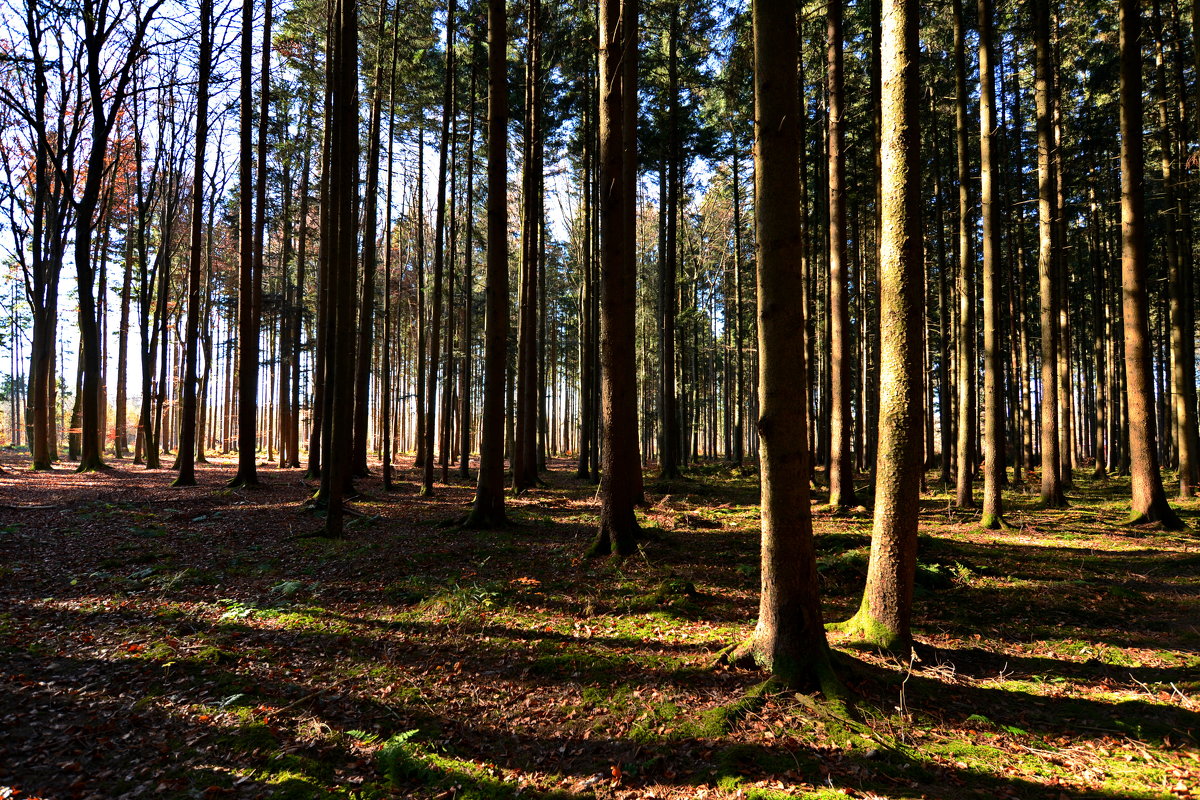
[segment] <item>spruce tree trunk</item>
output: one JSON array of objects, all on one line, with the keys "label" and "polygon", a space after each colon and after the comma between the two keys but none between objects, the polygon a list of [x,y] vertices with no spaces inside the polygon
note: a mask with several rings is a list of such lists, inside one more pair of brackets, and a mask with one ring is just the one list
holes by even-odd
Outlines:
[{"label": "spruce tree trunk", "polygon": [[[118,332],[117,381],[115,404],[114,437],[114,457],[118,459],[127,458],[129,454],[128,435],[127,391],[129,331],[132,267],[132,246],[127,246],[120,298],[120,319]],[[132,245],[132,236],[128,231],[126,235]]]},{"label": "spruce tree trunk", "polygon": [[[935,136],[933,143],[933,155],[934,171],[933,187],[935,210],[935,236],[938,271],[938,310],[939,350],[938,383],[940,451],[939,464],[939,480],[943,490],[949,490],[952,470],[953,426],[951,375],[951,352],[950,348],[952,324],[948,292],[949,265],[946,251],[944,210],[945,204],[941,186],[941,173],[940,144]],[[932,123],[936,128],[936,101],[930,96],[930,112]]]},{"label": "spruce tree trunk", "polygon": [[[629,393],[628,407],[620,413],[629,415],[629,428],[633,446],[633,458],[628,462],[631,466],[640,464],[636,432],[637,406],[635,346],[635,318],[637,261],[637,207],[638,153],[637,144],[639,104],[638,100],[639,36],[640,0],[622,0],[621,7],[624,49],[621,62],[623,89],[622,127],[624,210],[624,245],[625,273],[628,277],[630,297],[630,321],[626,323],[633,339],[628,346],[631,352],[628,369]],[[629,470],[627,477],[635,504],[644,504],[644,479],[641,467]],[[601,338],[605,334],[601,323]],[[618,459],[617,464],[625,463]],[[600,294],[603,299],[603,287]]]},{"label": "spruce tree trunk", "polygon": [[580,422],[579,447],[576,477],[584,480],[590,478],[593,429],[593,348],[594,328],[592,322],[593,223],[592,140],[592,77],[590,73],[584,79],[585,88],[581,91],[582,101],[582,196],[582,255],[581,282],[579,294],[580,310],[578,325],[580,341],[579,353],[580,375],[579,413]]},{"label": "spruce tree trunk", "polygon": [[910,622],[916,562],[922,457],[923,373],[922,355],[923,279],[920,181],[918,8],[913,0],[885,0],[883,13],[882,80],[883,128],[882,157],[881,340],[881,363],[889,365],[881,385],[879,446],[876,464],[876,496],[871,553],[862,604],[855,617],[838,627],[871,644],[906,654],[911,642]]},{"label": "spruce tree trunk", "polygon": [[818,687],[834,695],[840,690],[830,662],[818,592],[808,482],[808,452],[805,392],[795,390],[805,382],[805,352],[795,345],[796,332],[804,326],[801,307],[795,299],[803,289],[798,264],[802,244],[799,222],[799,161],[797,127],[798,110],[795,59],[797,44],[795,4],[784,0],[753,0],[756,159],[755,172],[758,270],[759,420],[762,492],[761,538],[762,582],[758,622],[751,639],[738,649],[791,687],[804,690]]},{"label": "spruce tree trunk", "polygon": [[680,434],[678,400],[676,390],[676,286],[678,243],[678,172],[680,168],[678,105],[678,9],[673,6],[669,12],[668,45],[668,145],[666,179],[665,232],[659,294],[661,321],[659,331],[661,342],[661,394],[660,407],[662,430],[662,445],[660,459],[660,478],[674,479],[679,477]]},{"label": "spruce tree trunk", "polygon": [[178,465],[179,473],[173,486],[195,486],[195,471],[197,404],[197,372],[201,295],[200,282],[203,253],[205,152],[207,140],[209,85],[211,72],[212,50],[211,32],[212,0],[200,0],[200,45],[198,67],[196,130],[192,193],[191,236],[188,272],[188,303],[185,339],[185,358]]},{"label": "spruce tree trunk", "polygon": [[981,185],[984,324],[984,492],[981,524],[986,529],[1000,528],[1003,524],[1002,488],[1005,474],[1004,451],[1004,421],[1003,394],[1004,380],[1000,350],[1000,293],[998,284],[999,228],[993,147],[995,120],[995,88],[993,70],[993,13],[991,0],[977,0],[979,35]]},{"label": "spruce tree trunk", "polygon": [[829,506],[834,507],[857,506],[854,484],[853,421],[851,403],[854,391],[852,370],[855,354],[850,323],[846,246],[845,146],[842,12],[842,3],[831,2],[827,6],[828,167],[829,235],[830,351],[832,360],[831,391],[831,434],[829,480]]},{"label": "spruce tree trunk", "polygon": [[[383,90],[384,58],[376,58],[375,70],[370,90],[370,105],[362,218],[362,269],[355,379],[354,435],[352,455],[352,470],[357,477],[369,474],[367,461],[370,400],[370,376],[374,344],[375,288],[378,259],[378,206]],[[381,42],[385,31],[386,2],[381,2],[378,9],[377,33]]]},{"label": "spruce tree trunk", "polygon": [[460,392],[460,415],[459,476],[468,480],[472,443],[471,373],[472,369],[473,313],[474,278],[474,195],[476,108],[476,84],[477,80],[476,61],[472,55],[467,148],[467,162],[466,217],[464,253],[464,279],[463,340]]},{"label": "spruce tree trunk", "polygon": [[257,401],[259,365],[260,302],[265,222],[266,148],[267,112],[269,108],[269,66],[271,11],[271,0],[267,0],[264,28],[257,182],[253,182],[253,153],[252,74],[253,8],[243,10],[241,48],[241,129],[239,178],[240,188],[240,260],[238,299],[238,469],[229,486],[254,486],[258,484],[256,465],[257,431]]},{"label": "spruce tree trunk", "polygon": [[1058,416],[1059,412],[1058,351],[1058,283],[1056,274],[1057,258],[1054,211],[1057,189],[1052,157],[1053,144],[1052,113],[1053,73],[1049,29],[1049,0],[1034,0],[1035,74],[1036,123],[1038,147],[1038,184],[1039,240],[1038,264],[1041,334],[1041,501],[1047,508],[1064,507],[1066,503],[1060,469]]},{"label": "spruce tree trunk", "polygon": [[505,525],[504,496],[504,458],[506,354],[509,323],[507,185],[508,93],[506,67],[507,45],[507,25],[505,0],[488,0],[488,76],[489,80],[487,146],[488,197],[487,202],[487,242],[485,284],[485,336],[483,409],[480,431],[480,459],[476,495],[465,525],[472,528],[496,528]]},{"label": "spruce tree trunk", "polygon": [[526,51],[525,124],[523,168],[521,259],[520,263],[515,417],[514,424],[515,445],[512,455],[513,487],[517,494],[533,487],[537,484],[536,442],[536,392],[537,268],[540,257],[541,245],[538,209],[542,202],[538,187],[535,141],[540,134],[540,110],[536,87],[540,80],[540,59],[537,5],[534,1],[530,6],[528,41]]},{"label": "spruce tree trunk", "polygon": [[623,74],[637,48],[637,19],[632,0],[600,0],[600,199],[601,243],[600,286],[600,341],[602,452],[600,496],[601,510],[598,532],[590,548],[589,555],[630,555],[635,551],[638,528],[633,507],[642,499],[641,472],[638,448],[635,315],[636,301],[636,269],[628,251],[634,226],[634,209],[629,202],[630,159],[635,157],[637,144],[626,140],[628,122],[626,114],[630,103],[636,103],[636,75]]},{"label": "spruce tree trunk", "polygon": [[434,441],[436,417],[437,377],[440,347],[443,278],[445,257],[446,199],[447,173],[449,149],[450,119],[452,115],[455,66],[455,33],[456,1],[450,0],[447,16],[447,39],[446,73],[444,78],[437,193],[437,207],[435,213],[434,272],[433,279],[428,358],[425,391],[425,427],[421,434],[424,441],[424,456],[421,496],[433,495]]},{"label": "spruce tree trunk", "polygon": [[1146,248],[1147,233],[1145,220],[1142,91],[1139,3],[1135,0],[1120,0],[1119,11],[1120,52],[1120,97],[1122,232],[1122,288],[1125,346],[1125,371],[1128,388],[1129,439],[1132,485],[1132,513],[1129,523],[1159,522],[1168,527],[1181,527],[1182,523],[1167,501],[1161,478],[1156,442],[1156,426],[1153,406],[1154,398],[1149,325],[1149,306],[1146,286],[1148,263]]},{"label": "spruce tree trunk", "polygon": [[953,0],[955,84],[956,88],[956,131],[959,207],[958,224],[959,232],[958,299],[959,303],[958,372],[958,420],[956,505],[961,508],[975,507],[972,492],[976,460],[977,423],[975,321],[976,298],[971,226],[970,180],[968,146],[965,59],[965,24],[962,12],[962,0]]},{"label": "spruce tree trunk", "polygon": [[330,221],[329,256],[329,348],[326,361],[326,377],[328,445],[322,477],[321,496],[325,498],[326,522],[324,532],[328,537],[340,537],[344,530],[344,499],[350,483],[352,462],[354,388],[355,296],[357,273],[357,217],[355,213],[356,177],[359,155],[357,93],[358,77],[358,14],[356,0],[337,0],[334,7],[334,23],[332,27],[333,57],[329,65],[331,108],[328,216]]},{"label": "spruce tree trunk", "polygon": [[428,317],[426,309],[425,249],[424,180],[424,125],[419,132],[418,167],[415,215],[417,259],[416,281],[417,285],[417,322],[416,327],[417,349],[417,363],[414,389],[416,419],[414,469],[423,470],[426,457],[426,442],[425,437],[427,408],[426,403]]},{"label": "spruce tree trunk", "polygon": [[[735,140],[733,147],[732,167],[734,242],[734,273],[735,295],[734,323],[736,355],[735,384],[735,404],[733,459],[734,465],[741,465],[744,458],[745,424],[745,402],[744,393],[745,379],[743,318],[744,312],[743,300],[741,195],[738,145]],[[802,237],[802,247],[806,244]]]},{"label": "spruce tree trunk", "polygon": [[1164,29],[1159,0],[1155,0],[1153,7],[1161,172],[1167,212],[1165,238],[1168,269],[1168,295],[1170,330],[1170,376],[1172,416],[1175,422],[1173,442],[1176,448],[1180,498],[1195,497],[1194,475],[1196,468],[1196,455],[1193,449],[1193,432],[1196,426],[1196,410],[1189,401],[1187,360],[1189,355],[1186,341],[1194,336],[1190,323],[1192,305],[1185,253],[1190,252],[1190,242],[1182,240],[1183,219],[1187,212],[1180,198],[1182,173],[1176,176],[1177,156],[1174,134],[1179,129],[1172,115],[1164,52]]}]

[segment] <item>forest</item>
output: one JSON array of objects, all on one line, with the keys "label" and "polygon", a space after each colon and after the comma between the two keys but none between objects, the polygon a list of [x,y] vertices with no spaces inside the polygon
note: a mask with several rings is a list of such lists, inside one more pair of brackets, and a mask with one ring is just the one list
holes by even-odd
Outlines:
[{"label": "forest", "polygon": [[1200,799],[1200,432],[1197,420],[1195,181],[1200,172],[1200,0],[825,0],[194,0],[0,0],[0,389],[0,799],[200,798],[675,799],[679,798]]}]

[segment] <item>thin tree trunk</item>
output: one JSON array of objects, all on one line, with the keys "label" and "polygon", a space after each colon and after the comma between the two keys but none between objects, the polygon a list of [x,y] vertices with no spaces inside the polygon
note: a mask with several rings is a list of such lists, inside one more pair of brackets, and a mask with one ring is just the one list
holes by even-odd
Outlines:
[{"label": "thin tree trunk", "polygon": [[269,82],[272,0],[267,0],[264,19],[257,174],[252,194],[252,85],[251,63],[253,28],[253,8],[243,11],[241,70],[240,234],[241,238],[239,289],[238,410],[238,470],[230,482],[230,486],[254,486],[258,484],[256,464],[257,434],[257,399],[259,366],[260,303],[265,229],[266,157],[270,86]]},{"label": "thin tree trunk", "polygon": [[955,503],[960,508],[974,508],[972,491],[976,462],[977,414],[976,376],[975,317],[976,298],[971,227],[970,181],[968,144],[967,99],[965,64],[965,25],[962,12],[962,0],[953,0],[954,27],[955,99],[959,208],[958,220],[959,236],[958,293],[959,307],[958,369],[958,443],[956,494]]},{"label": "thin tree trunk", "polygon": [[993,161],[994,132],[996,128],[993,37],[993,13],[991,0],[977,0],[979,35],[978,51],[980,82],[980,127],[983,285],[984,317],[984,492],[981,524],[986,529],[996,529],[1003,526],[1002,488],[1005,474],[1004,451],[1004,417],[1003,398],[1004,378],[1000,352],[1000,292],[998,284],[999,228],[995,167]]},{"label": "thin tree trunk", "polygon": [[197,419],[197,371],[201,296],[200,284],[203,249],[205,153],[207,141],[209,87],[212,45],[211,34],[212,0],[200,0],[200,41],[197,94],[196,131],[192,194],[191,240],[188,273],[188,303],[185,342],[185,358],[181,424],[178,457],[179,474],[172,485],[177,486],[195,486],[196,425]]},{"label": "thin tree trunk", "polygon": [[832,408],[829,480],[829,505],[835,507],[855,506],[857,502],[854,486],[853,420],[851,405],[853,393],[852,367],[855,355],[850,324],[846,251],[846,203],[844,147],[845,143],[844,104],[842,3],[832,2],[827,5],[828,154],[830,332],[829,348],[832,360]]},{"label": "thin tree trunk", "polygon": [[443,94],[436,211],[435,218],[434,266],[429,343],[428,371],[426,387],[426,402],[425,427],[422,433],[425,444],[425,455],[421,496],[433,495],[434,441],[436,414],[437,373],[440,351],[442,288],[445,256],[446,198],[447,171],[449,152],[450,119],[452,115],[455,68],[455,54],[456,0],[450,0],[447,15],[447,44],[446,71]]},{"label": "thin tree trunk", "polygon": [[1061,507],[1066,505],[1060,469],[1058,418],[1059,405],[1058,360],[1058,284],[1055,273],[1057,262],[1054,229],[1054,205],[1057,191],[1052,159],[1053,140],[1052,115],[1053,74],[1049,30],[1049,0],[1035,0],[1034,28],[1036,53],[1035,74],[1036,121],[1038,144],[1038,173],[1039,249],[1038,264],[1041,330],[1041,500],[1046,507]]},{"label": "thin tree trunk", "polygon": [[489,80],[487,144],[488,161],[487,240],[485,286],[485,335],[483,411],[480,430],[480,459],[476,495],[464,526],[474,528],[496,528],[505,525],[504,494],[504,459],[506,354],[509,323],[507,184],[508,97],[507,76],[507,25],[505,0],[488,0],[488,76]]},{"label": "thin tree trunk", "polygon": [[[377,58],[371,89],[370,111],[366,160],[366,178],[363,197],[362,268],[355,381],[354,437],[352,456],[352,470],[357,477],[369,474],[367,461],[370,396],[370,377],[374,338],[375,289],[377,262],[379,163],[381,155],[381,128],[383,93],[381,85],[383,80],[384,58]],[[386,2],[381,2],[378,9],[377,34],[381,41],[384,34],[386,17]]]}]

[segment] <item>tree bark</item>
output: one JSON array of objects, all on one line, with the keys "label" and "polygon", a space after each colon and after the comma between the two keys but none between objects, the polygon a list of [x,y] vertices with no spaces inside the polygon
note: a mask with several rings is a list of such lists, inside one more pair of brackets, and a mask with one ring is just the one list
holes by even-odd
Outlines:
[{"label": "tree bark", "polygon": [[976,378],[975,316],[976,296],[974,276],[974,259],[972,243],[967,108],[965,60],[965,24],[962,11],[962,0],[953,0],[954,28],[955,98],[959,210],[958,220],[959,236],[959,258],[957,282],[959,306],[958,371],[958,411],[957,472],[955,505],[961,508],[971,508],[975,505],[972,493],[976,461],[977,415]]},{"label": "tree bark", "polygon": [[1122,288],[1125,342],[1125,371],[1128,388],[1129,438],[1132,486],[1132,505],[1131,524],[1157,522],[1169,528],[1182,527],[1182,522],[1168,503],[1162,483],[1157,451],[1146,278],[1147,274],[1146,229],[1144,199],[1144,165],[1139,2],[1135,0],[1121,0],[1119,5],[1122,246]]},{"label": "tree bark", "polygon": [[446,69],[443,96],[437,194],[437,205],[435,216],[434,269],[430,323],[429,348],[425,392],[425,427],[422,433],[424,441],[425,459],[423,463],[422,496],[431,496],[433,492],[435,422],[437,417],[436,408],[437,375],[440,349],[443,274],[445,257],[446,197],[447,170],[449,154],[450,119],[452,115],[455,65],[455,33],[456,1],[450,0],[447,15],[447,40]]},{"label": "tree bark", "polygon": [[1004,461],[1004,422],[1003,395],[1004,379],[1000,350],[1000,292],[998,284],[998,253],[1000,240],[993,147],[996,130],[992,0],[978,0],[978,51],[980,82],[980,125],[982,240],[982,286],[984,306],[984,492],[981,524],[986,530],[1003,527],[1002,489],[1006,467]]},{"label": "tree bark", "polygon": [[750,640],[739,649],[789,686],[799,689],[819,688],[836,695],[841,689],[834,674],[824,630],[818,587],[810,511],[806,395],[796,387],[806,381],[805,351],[795,345],[796,332],[804,327],[801,305],[795,300],[804,289],[798,267],[802,246],[799,221],[799,160],[797,84],[795,61],[797,42],[795,4],[782,0],[753,0],[755,112],[755,173],[758,275],[759,415],[757,424],[761,450],[761,587],[758,623]]},{"label": "tree bark", "polygon": [[509,310],[507,190],[508,91],[507,80],[507,25],[505,0],[488,0],[488,76],[489,80],[487,146],[488,197],[487,202],[487,246],[485,272],[485,338],[483,410],[480,431],[480,461],[475,499],[464,526],[472,528],[498,528],[506,523],[504,504],[504,462],[506,351],[509,327]]},{"label": "tree bark", "polygon": [[642,496],[637,427],[636,341],[635,336],[636,270],[627,250],[636,210],[628,202],[629,159],[636,153],[636,142],[626,141],[628,103],[636,103],[636,81],[622,71],[637,47],[637,21],[632,0],[600,0],[600,210],[601,214],[600,319],[601,414],[602,431],[601,510],[598,532],[589,550],[589,555],[628,555],[635,552],[638,528],[633,509]]},{"label": "tree bark", "polygon": [[1066,506],[1060,468],[1058,417],[1059,410],[1058,357],[1058,291],[1054,208],[1057,191],[1052,159],[1053,142],[1052,113],[1053,72],[1049,30],[1049,0],[1034,0],[1035,72],[1035,93],[1038,160],[1039,253],[1038,262],[1041,334],[1041,444],[1041,501],[1047,508]]},{"label": "tree bark", "polygon": [[192,195],[191,238],[188,271],[188,304],[186,326],[184,380],[182,390],[182,410],[178,456],[178,473],[173,486],[195,486],[196,423],[197,419],[197,371],[201,296],[200,281],[203,251],[205,153],[207,141],[209,86],[212,56],[211,26],[212,0],[200,0],[200,44],[198,66],[196,129]]},{"label": "tree bark", "polygon": [[920,184],[918,8],[913,0],[884,0],[882,39],[882,221],[880,292],[882,377],[873,536],[864,597],[857,615],[838,627],[874,645],[907,654],[911,640],[910,623],[915,572],[923,450],[922,433],[923,397],[923,275]]},{"label": "tree bark", "polygon": [[255,486],[259,484],[256,466],[257,431],[257,401],[259,365],[260,304],[265,222],[266,148],[267,115],[269,110],[269,63],[271,16],[271,0],[267,0],[264,22],[258,153],[258,175],[254,176],[252,136],[253,131],[252,88],[253,8],[243,10],[241,52],[241,131],[239,176],[240,188],[240,259],[238,304],[238,469],[229,486]]},{"label": "tree bark", "polygon": [[844,147],[845,143],[843,58],[842,3],[832,2],[827,4],[827,91],[828,99],[829,241],[830,351],[832,362],[831,441],[829,475],[829,505],[834,508],[858,505],[853,483],[854,471],[851,400],[853,394],[852,367],[855,357],[850,321],[846,249],[846,204]]},{"label": "tree bark", "polygon": [[[352,470],[357,477],[369,474],[367,460],[370,399],[370,376],[374,343],[375,287],[378,258],[378,221],[379,165],[381,154],[381,130],[382,118],[384,59],[377,56],[371,88],[370,110],[366,159],[366,177],[363,196],[362,269],[355,382],[354,438],[352,454]],[[377,24],[378,36],[381,42],[385,31],[386,2],[380,2]]]}]

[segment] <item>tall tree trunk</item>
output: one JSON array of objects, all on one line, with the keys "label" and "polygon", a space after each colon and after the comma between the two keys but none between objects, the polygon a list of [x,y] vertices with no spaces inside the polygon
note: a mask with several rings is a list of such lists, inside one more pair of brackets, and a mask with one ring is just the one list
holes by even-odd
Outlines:
[{"label": "tall tree trunk", "polygon": [[[631,467],[624,479],[631,483],[630,492],[636,504],[644,504],[644,480],[641,468],[631,468],[639,464],[636,430],[637,411],[636,364],[634,356],[636,323],[633,310],[636,302],[637,248],[638,130],[639,103],[638,92],[640,0],[621,0],[621,7],[624,48],[621,64],[623,88],[622,126],[624,211],[624,244],[625,273],[628,277],[630,297],[628,330],[631,338],[629,364],[628,407],[620,413],[628,415],[628,428],[633,446],[633,458],[628,462]],[[601,303],[606,291],[601,287]],[[601,340],[604,336],[603,323],[601,323]],[[618,458],[616,465],[625,463]]]},{"label": "tall tree trunk", "polygon": [[487,242],[485,284],[485,340],[483,410],[480,431],[480,461],[475,499],[465,525],[472,528],[496,528],[505,525],[504,494],[504,459],[506,354],[509,324],[507,185],[508,97],[507,74],[507,20],[505,0],[488,0],[488,75],[489,79],[487,145],[488,192],[487,207]]},{"label": "tall tree trunk", "polygon": [[529,27],[526,51],[525,126],[523,153],[522,225],[518,315],[515,423],[515,447],[512,454],[513,489],[519,493],[535,486],[537,482],[536,438],[537,394],[537,278],[542,244],[538,210],[543,202],[539,189],[536,141],[541,135],[539,98],[540,68],[540,31],[539,4],[534,0],[529,5]]},{"label": "tall tree trunk", "polygon": [[474,182],[475,160],[476,88],[477,77],[476,60],[472,54],[470,73],[469,112],[467,150],[467,167],[466,216],[464,254],[464,276],[463,341],[460,386],[460,446],[459,476],[468,480],[472,440],[471,377],[472,363],[474,273],[473,269],[474,249]]},{"label": "tall tree trunk", "polygon": [[[741,465],[744,458],[745,424],[744,420],[745,402],[744,394],[745,380],[743,315],[742,234],[740,176],[740,161],[737,140],[733,141],[732,165],[732,190],[734,241],[734,283],[735,289],[734,312],[734,327],[736,358],[734,401],[735,400],[733,458],[734,465]],[[808,245],[802,234],[802,249]],[[805,375],[806,380],[809,372],[806,366]],[[803,139],[799,145],[803,148]],[[806,414],[808,400],[806,396]]]},{"label": "tall tree trunk", "polygon": [[1038,263],[1041,333],[1041,443],[1041,500],[1046,507],[1062,507],[1066,505],[1060,468],[1058,417],[1059,408],[1058,357],[1058,282],[1055,274],[1057,266],[1054,209],[1057,190],[1052,158],[1053,142],[1052,116],[1053,72],[1049,28],[1049,0],[1034,0],[1035,70],[1035,92],[1038,159],[1039,254]]},{"label": "tall tree trunk", "polygon": [[131,231],[127,230],[124,265],[120,301],[120,319],[118,331],[117,378],[115,404],[114,437],[114,457],[118,459],[127,458],[129,454],[128,435],[127,388],[128,380],[128,356],[131,288],[133,265],[133,237]]},{"label": "tall tree trunk", "polygon": [[959,305],[958,372],[958,421],[956,505],[961,508],[975,507],[972,492],[976,461],[977,416],[975,315],[976,299],[969,183],[971,179],[969,168],[966,77],[965,64],[965,24],[962,11],[962,0],[953,0],[955,85],[956,89],[956,127],[959,207],[958,222],[959,235],[958,294]]},{"label": "tall tree trunk", "polygon": [[393,258],[392,227],[393,182],[395,130],[395,106],[399,28],[401,17],[401,6],[398,2],[394,7],[388,87],[388,135],[384,224],[384,323],[382,351],[380,413],[382,449],[382,483],[384,491],[392,490],[393,463],[392,434],[393,423],[392,310],[392,262]]},{"label": "tall tree trunk", "polygon": [[[373,355],[375,290],[377,262],[379,167],[381,152],[381,123],[382,117],[384,58],[377,58],[371,89],[366,166],[367,171],[363,197],[362,268],[355,383],[354,438],[352,457],[352,468],[355,475],[364,476],[369,473],[367,462],[371,364]],[[385,31],[386,2],[381,2],[378,10],[377,33],[381,41]]]},{"label": "tall tree trunk", "polygon": [[762,477],[761,554],[761,586],[759,616],[753,635],[734,656],[744,654],[794,688],[819,688],[836,695],[841,689],[832,668],[823,625],[811,524],[805,393],[795,388],[806,381],[805,351],[795,346],[796,331],[804,326],[800,304],[794,300],[804,289],[797,266],[802,246],[799,222],[799,143],[797,135],[798,98],[795,58],[797,43],[795,4],[784,0],[752,0],[755,71],[755,175],[758,271],[759,417]]},{"label": "tall tree trunk", "polygon": [[679,149],[678,52],[678,8],[673,6],[668,13],[670,17],[668,33],[668,149],[667,158],[664,257],[660,265],[661,272],[659,298],[661,323],[659,333],[661,340],[661,398],[662,450],[660,458],[660,476],[664,479],[679,478],[679,448],[680,442],[679,413],[675,382],[676,359],[676,286],[678,243],[678,187],[681,158]]},{"label": "tall tree trunk", "polygon": [[1160,149],[1160,161],[1167,212],[1165,241],[1168,267],[1168,294],[1170,333],[1170,353],[1172,417],[1176,420],[1174,442],[1176,446],[1180,499],[1195,496],[1194,475],[1197,467],[1193,433],[1196,426],[1196,409],[1189,401],[1187,360],[1189,356],[1187,339],[1195,337],[1191,326],[1192,300],[1185,262],[1191,243],[1182,240],[1183,217],[1187,212],[1180,198],[1181,188],[1177,184],[1184,175],[1176,175],[1177,155],[1174,135],[1180,127],[1173,118],[1164,52],[1164,27],[1159,0],[1155,0],[1153,7],[1155,43],[1156,78]]},{"label": "tall tree trunk", "polygon": [[326,322],[331,326],[326,364],[326,389],[329,399],[325,424],[329,429],[321,493],[326,505],[325,535],[340,537],[344,529],[344,497],[350,481],[352,466],[353,417],[355,360],[353,356],[356,317],[354,305],[357,271],[357,217],[355,213],[356,175],[359,156],[357,95],[358,75],[358,14],[356,0],[336,0],[332,30],[333,52],[328,79],[331,85],[329,202],[330,206],[329,270],[330,313]]},{"label": "tall tree trunk", "polygon": [[923,277],[920,182],[918,9],[912,0],[884,0],[882,40],[882,83],[883,125],[882,156],[881,339],[881,363],[892,365],[881,384],[879,446],[876,467],[876,494],[873,535],[866,586],[859,612],[840,628],[865,641],[898,652],[906,652],[911,642],[910,623],[916,560],[922,457],[923,374],[922,353]]},{"label": "tall tree trunk", "polygon": [[[942,189],[941,152],[940,143],[934,133],[933,148],[933,161],[934,165],[933,188],[935,211],[935,235],[938,275],[938,318],[939,342],[938,385],[940,450],[939,467],[940,483],[944,490],[949,490],[951,480],[953,425],[951,376],[951,332],[953,327],[948,292],[948,280],[949,266],[946,249],[944,218],[945,201]],[[930,115],[933,128],[938,130],[936,100],[930,96]]]},{"label": "tall tree trunk", "polygon": [[1144,194],[1144,166],[1139,2],[1135,0],[1121,0],[1119,5],[1122,232],[1122,287],[1125,345],[1125,370],[1128,387],[1129,434],[1132,486],[1132,513],[1129,523],[1159,522],[1168,527],[1182,527],[1182,522],[1168,503],[1162,483],[1157,451],[1147,289],[1147,263]]},{"label": "tall tree trunk", "polygon": [[436,409],[437,372],[440,350],[440,333],[442,302],[442,288],[445,256],[446,198],[447,171],[449,152],[450,119],[452,115],[455,68],[455,46],[456,0],[449,0],[446,37],[447,44],[446,67],[443,96],[437,193],[437,206],[435,216],[434,268],[430,325],[428,367],[425,408],[425,427],[422,433],[425,445],[425,459],[423,465],[422,497],[433,494],[434,444]]},{"label": "tall tree trunk", "polygon": [[628,202],[629,159],[635,157],[637,143],[626,140],[628,103],[636,103],[636,75],[621,74],[637,48],[637,19],[632,0],[600,0],[600,201],[601,209],[600,338],[602,458],[600,494],[601,511],[598,531],[589,555],[633,554],[638,527],[633,511],[642,494],[637,432],[636,340],[635,335],[636,271],[627,251],[635,210]]},{"label": "tall tree trunk", "polygon": [[212,50],[211,32],[212,0],[200,0],[200,41],[197,94],[196,129],[192,195],[191,236],[188,272],[188,303],[185,340],[185,360],[179,447],[177,456],[179,473],[173,486],[195,486],[196,425],[197,419],[197,371],[201,297],[200,288],[203,251],[205,153],[207,141],[209,85],[211,72]]},{"label": "tall tree trunk", "polygon": [[978,52],[980,80],[980,131],[983,283],[984,319],[984,488],[982,526],[986,529],[1002,528],[1003,503],[1001,495],[1005,472],[1004,449],[1004,417],[1003,398],[1004,379],[1000,350],[1000,295],[997,272],[1000,240],[993,148],[996,124],[995,101],[992,0],[977,0],[979,33]]},{"label": "tall tree trunk", "polygon": [[416,424],[414,468],[423,470],[426,457],[426,385],[428,368],[427,359],[428,315],[426,311],[425,248],[424,181],[424,126],[419,131],[418,154],[418,169],[415,211],[417,262],[416,280],[417,286],[417,364],[415,379],[415,420]]},{"label": "tall tree trunk", "polygon": [[829,234],[830,349],[832,364],[832,409],[829,478],[829,505],[837,507],[852,506],[858,504],[854,488],[854,464],[851,401],[854,392],[852,370],[855,354],[850,323],[846,247],[846,221],[844,91],[843,66],[843,12],[841,3],[833,2],[827,4],[827,47]]},{"label": "tall tree trunk", "polygon": [[[241,263],[239,275],[238,422],[238,469],[229,486],[254,486],[258,484],[256,464],[257,434],[257,400],[259,369],[260,305],[265,225],[266,157],[270,86],[269,82],[272,0],[267,0],[264,19],[258,150],[257,155],[257,176],[253,176],[252,68],[253,8],[244,9],[242,21],[241,88],[240,211]],[[256,178],[252,190],[252,177]]]},{"label": "tall tree trunk", "polygon": [[578,326],[580,341],[579,355],[580,367],[580,391],[579,406],[580,416],[579,449],[576,477],[583,480],[590,477],[593,433],[592,404],[594,371],[592,341],[595,335],[592,314],[593,276],[593,183],[592,179],[593,139],[592,87],[594,82],[590,70],[582,82],[582,152],[581,156],[582,210],[581,282],[579,295],[580,309]]}]

